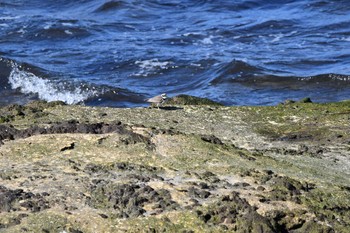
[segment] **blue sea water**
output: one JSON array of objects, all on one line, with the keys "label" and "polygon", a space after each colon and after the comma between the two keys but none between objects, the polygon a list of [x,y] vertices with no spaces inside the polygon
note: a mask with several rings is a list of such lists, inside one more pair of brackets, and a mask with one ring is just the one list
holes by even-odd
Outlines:
[{"label": "blue sea water", "polygon": [[186,94],[209,98],[227,105],[273,105],[288,99],[311,97],[314,102],[338,101],[350,98],[350,1],[302,0],[289,1],[231,0],[214,1],[210,0],[148,0],[110,0],[1,0],[0,5],[0,105],[15,103],[23,104],[39,98],[47,101],[62,100],[69,104],[81,103],[86,105],[124,107],[145,106],[144,99],[164,92],[170,96]]}]

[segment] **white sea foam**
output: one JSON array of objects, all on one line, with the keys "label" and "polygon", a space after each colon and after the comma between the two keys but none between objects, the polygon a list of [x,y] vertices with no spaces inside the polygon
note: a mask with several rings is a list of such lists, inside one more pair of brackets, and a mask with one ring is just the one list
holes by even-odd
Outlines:
[{"label": "white sea foam", "polygon": [[64,32],[69,35],[72,35],[74,33],[69,30],[65,30]]},{"label": "white sea foam", "polygon": [[43,28],[46,30],[49,30],[52,26],[52,24],[50,23],[46,23],[48,24],[45,24]]},{"label": "white sea foam", "polygon": [[136,76],[147,76],[150,74],[158,73],[156,72],[159,70],[165,70],[171,68],[176,68],[175,66],[171,66],[171,62],[167,61],[162,62],[157,59],[149,59],[151,60],[136,61],[135,64],[139,65],[139,66],[141,70],[137,73],[133,74]]},{"label": "white sea foam", "polygon": [[342,37],[341,40],[345,41],[350,42],[350,37]]},{"label": "white sea foam", "polygon": [[192,36],[203,35],[201,33],[197,32],[190,32],[188,33],[184,33],[183,36],[188,37],[188,36]]},{"label": "white sea foam", "polygon": [[274,37],[271,41],[272,43],[280,41],[280,39],[284,37],[285,36],[281,33],[273,35],[271,35],[269,36]]},{"label": "white sea foam", "polygon": [[75,25],[71,23],[62,23],[62,26],[71,27]]},{"label": "white sea foam", "polygon": [[13,67],[9,77],[9,81],[11,88],[15,89],[19,89],[22,93],[27,94],[33,93],[38,95],[39,99],[50,101],[62,101],[68,104],[75,104],[85,100],[90,97],[97,93],[91,90],[84,90],[80,87],[74,87],[69,90],[64,84],[58,84],[53,82],[49,80],[43,79],[29,72],[20,70],[17,65],[13,65]]},{"label": "white sea foam", "polygon": [[23,16],[2,16],[4,17],[0,17],[0,20],[10,20],[17,19]]},{"label": "white sea foam", "polygon": [[201,40],[201,43],[208,45],[214,44],[212,40],[214,37],[212,36],[208,36],[210,37],[204,38],[205,39]]}]

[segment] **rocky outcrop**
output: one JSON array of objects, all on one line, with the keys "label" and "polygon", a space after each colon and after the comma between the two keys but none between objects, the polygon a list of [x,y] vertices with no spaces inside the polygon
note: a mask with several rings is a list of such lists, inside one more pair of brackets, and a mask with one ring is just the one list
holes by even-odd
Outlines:
[{"label": "rocky outcrop", "polygon": [[[25,106],[14,105],[0,108],[0,232],[225,232],[345,232],[350,226],[350,184],[349,179],[350,157],[349,102],[319,104],[302,101],[268,107],[227,107],[202,103],[198,105],[182,105],[178,102],[169,102],[161,108],[143,108],[123,109],[71,106],[60,103],[33,102]],[[187,101],[190,97],[179,96]]]}]

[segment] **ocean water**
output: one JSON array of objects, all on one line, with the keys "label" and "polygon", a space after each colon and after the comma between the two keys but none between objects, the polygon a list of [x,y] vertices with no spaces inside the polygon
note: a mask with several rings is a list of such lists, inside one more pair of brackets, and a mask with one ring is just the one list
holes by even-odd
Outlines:
[{"label": "ocean water", "polygon": [[254,0],[224,0],[220,1],[206,0],[151,0],[147,1],[135,0],[58,0],[1,0],[0,5],[0,106],[15,103],[23,104],[29,101],[39,99],[50,101],[61,100],[69,104],[82,104],[96,106],[131,107],[147,105],[143,99],[165,92],[170,96],[186,94],[209,98],[227,105],[273,105],[291,99],[310,97],[316,102],[338,101],[350,98],[350,0],[331,1],[323,0],[266,1]]}]

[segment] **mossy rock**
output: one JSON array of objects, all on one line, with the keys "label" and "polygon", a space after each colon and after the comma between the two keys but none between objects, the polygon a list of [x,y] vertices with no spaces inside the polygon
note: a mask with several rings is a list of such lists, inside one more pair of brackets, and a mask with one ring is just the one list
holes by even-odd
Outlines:
[{"label": "mossy rock", "polygon": [[297,102],[301,103],[312,103],[312,102],[311,98],[307,97],[303,98]]},{"label": "mossy rock", "polygon": [[35,101],[33,101],[27,104],[26,103],[26,107],[34,109],[42,110],[43,109],[52,107],[66,105],[64,102],[60,101],[52,101],[50,102],[39,100]]},{"label": "mossy rock", "polygon": [[187,95],[182,94],[171,98],[167,101],[167,104],[172,105],[202,105],[219,106],[223,106],[223,105],[217,102],[211,100],[207,98],[203,98]]},{"label": "mossy rock", "polygon": [[0,124],[3,123],[5,123],[11,121],[11,118],[13,117],[9,116],[0,116]]},{"label": "mossy rock", "polygon": [[199,210],[196,211],[199,219],[200,219],[209,226],[216,226],[220,225],[225,226],[226,230],[230,231],[239,232],[276,232],[275,228],[268,219],[262,216],[256,212],[255,208],[250,205],[245,199],[239,197],[238,193],[234,192],[229,195],[225,196],[219,201],[207,207],[207,209]]}]

